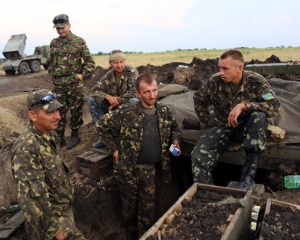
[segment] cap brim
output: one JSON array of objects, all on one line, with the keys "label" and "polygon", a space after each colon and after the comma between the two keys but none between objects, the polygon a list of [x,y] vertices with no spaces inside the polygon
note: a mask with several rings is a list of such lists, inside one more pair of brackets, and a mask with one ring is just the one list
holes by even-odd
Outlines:
[{"label": "cap brim", "polygon": [[54,100],[49,103],[41,107],[47,112],[52,112],[59,109],[59,108],[63,106],[63,105],[56,100]]},{"label": "cap brim", "polygon": [[52,28],[64,28],[66,24],[67,23],[58,23],[53,25],[55,26]]}]

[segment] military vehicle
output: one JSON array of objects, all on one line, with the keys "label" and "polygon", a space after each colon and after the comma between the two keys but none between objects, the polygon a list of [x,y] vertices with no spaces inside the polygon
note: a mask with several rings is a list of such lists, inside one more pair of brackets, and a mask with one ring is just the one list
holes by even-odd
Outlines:
[{"label": "military vehicle", "polygon": [[49,64],[50,50],[50,46],[48,45],[39,46],[35,47],[34,55],[27,56],[24,53],[27,38],[25,34],[19,34],[17,35],[12,35],[8,41],[3,51],[3,54],[6,60],[2,68],[7,75],[14,75],[17,71],[21,74],[26,74],[30,71],[33,73],[39,72],[41,68],[41,65],[43,65],[44,69],[47,69]]}]

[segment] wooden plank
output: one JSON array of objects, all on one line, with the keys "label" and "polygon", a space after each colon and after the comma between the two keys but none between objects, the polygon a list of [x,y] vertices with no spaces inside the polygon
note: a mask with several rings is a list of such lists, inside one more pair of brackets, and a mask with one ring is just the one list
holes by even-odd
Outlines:
[{"label": "wooden plank", "polygon": [[24,216],[22,211],[19,211],[10,219],[4,224],[1,224],[0,227],[0,239],[6,239],[21,225],[24,221]]},{"label": "wooden plank", "polygon": [[[254,184],[252,190],[253,196],[257,198],[260,198],[263,193],[265,192],[265,188],[263,184]],[[228,188],[232,188],[233,189],[237,187],[238,182],[236,181],[231,181],[227,186]]]}]

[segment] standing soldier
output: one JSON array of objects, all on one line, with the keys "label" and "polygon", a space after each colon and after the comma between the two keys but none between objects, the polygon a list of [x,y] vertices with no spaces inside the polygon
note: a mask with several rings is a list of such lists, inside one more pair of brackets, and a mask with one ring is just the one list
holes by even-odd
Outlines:
[{"label": "standing soldier", "polygon": [[[181,154],[179,142],[180,138],[179,128],[172,113],[168,107],[156,102],[158,92],[156,79],[151,74],[141,74],[136,81],[137,96],[141,100],[135,104],[124,104],[117,109],[102,116],[96,124],[97,129],[104,143],[113,155],[114,165],[114,178],[120,190],[123,207],[122,213],[124,222],[128,230],[129,240],[138,230],[139,238],[149,228],[154,224],[155,208],[155,182],[156,168],[161,169],[165,180],[169,181],[171,177],[170,170],[170,164],[169,147],[172,142],[179,151],[176,156]],[[138,224],[136,225],[135,220],[137,216]],[[119,134],[115,138],[115,133]]]},{"label": "standing soldier", "polygon": [[27,100],[28,114],[30,121],[28,127],[19,137],[13,147],[12,152],[12,169],[14,181],[16,185],[18,201],[24,213],[27,238],[33,240],[71,239],[82,240],[86,239],[75,225],[75,218],[71,204],[72,204],[74,196],[74,190],[69,177],[68,169],[59,153],[59,146],[57,136],[53,131],[57,128],[60,117],[59,110],[62,106],[56,99],[56,94],[46,89],[42,89],[29,94]]},{"label": "standing soldier", "polygon": [[77,145],[81,140],[78,131],[83,124],[82,113],[82,109],[84,102],[83,82],[91,73],[95,66],[95,63],[87,46],[85,40],[73,34],[70,30],[71,26],[69,22],[69,17],[65,14],[61,14],[53,18],[54,25],[59,35],[59,37],[52,40],[50,44],[50,61],[48,70],[53,82],[55,92],[56,92],[58,100],[63,106],[60,112],[61,118],[57,131],[61,146],[66,144],[64,135],[66,124],[66,116],[69,109],[71,114],[70,124],[69,126],[72,130],[70,139],[67,145],[67,149],[71,149]]}]

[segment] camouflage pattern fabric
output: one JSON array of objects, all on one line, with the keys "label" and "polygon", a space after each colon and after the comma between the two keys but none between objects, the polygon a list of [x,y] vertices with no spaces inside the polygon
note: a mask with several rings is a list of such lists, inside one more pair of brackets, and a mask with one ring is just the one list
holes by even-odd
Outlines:
[{"label": "camouflage pattern fabric", "polygon": [[[48,72],[49,72],[50,76],[54,76],[58,77],[67,76],[84,73],[87,76],[89,76],[95,67],[95,63],[87,46],[85,40],[77,36],[70,32],[70,36],[66,38],[59,37],[52,40],[50,44],[50,56]],[[66,82],[70,83],[71,79],[66,79]]]},{"label": "camouflage pattern fabric", "polygon": [[66,124],[66,116],[69,109],[70,109],[71,116],[69,126],[72,129],[79,129],[83,124],[83,120],[82,118],[83,112],[82,108],[84,104],[84,94],[83,89],[79,82],[73,81],[69,84],[64,83],[66,79],[74,78],[78,80],[78,76],[74,75],[69,76],[71,77],[55,78],[54,86],[54,90],[57,95],[57,100],[64,106],[59,109],[61,118],[58,125],[57,132],[64,132]]},{"label": "camouflage pattern fabric", "polygon": [[[69,232],[78,231],[75,225],[74,218],[70,214],[74,191],[68,176],[68,170],[55,146],[59,146],[57,135],[52,132],[48,135],[43,133],[30,123],[26,131],[20,135],[13,147],[12,152],[12,170],[14,181],[16,185],[18,202],[24,213],[25,220],[31,227],[38,236],[36,239],[52,239],[64,226],[64,231]],[[62,221],[68,222],[66,230]],[[69,216],[67,220],[63,220],[65,215]],[[86,239],[83,237],[77,239]]]},{"label": "camouflage pattern fabric", "polygon": [[83,125],[82,116],[82,107],[84,103],[84,97],[83,86],[79,84],[80,80],[77,76],[78,74],[82,74],[88,77],[95,67],[95,63],[87,46],[85,40],[77,36],[70,32],[70,36],[66,38],[59,37],[52,40],[50,44],[50,56],[48,72],[52,78],[54,90],[57,94],[57,100],[65,107],[60,110],[61,118],[57,131],[62,132],[65,130],[66,114],[70,108],[71,111],[70,129],[78,129]]},{"label": "camouflage pattern fabric", "polygon": [[116,82],[116,77],[114,71],[115,70],[110,70],[103,75],[97,83],[91,90],[91,96],[96,98],[97,102],[100,104],[104,101],[107,95],[108,94],[112,96],[118,96],[120,97],[119,102],[121,104],[127,103],[130,98],[134,98],[136,97],[136,93],[135,82],[139,74],[137,69],[128,65],[127,64],[121,77],[121,86],[119,87]]},{"label": "camouflage pattern fabric", "polygon": [[[118,186],[122,186],[120,188],[122,203],[123,203],[122,214],[124,221],[125,225],[130,232],[134,232],[138,230],[139,238],[154,224],[155,220],[155,169],[154,164],[150,169],[141,168],[137,168],[132,172],[126,172],[122,170],[116,169],[114,171],[114,178]],[[137,225],[136,220],[138,220],[138,224]],[[138,226],[138,229],[135,227]]]},{"label": "camouflage pattern fabric", "polygon": [[[266,139],[267,117],[272,117],[278,115],[280,104],[266,79],[256,73],[249,71],[243,71],[243,78],[241,87],[239,91],[232,95],[228,85],[222,81],[219,73],[212,76],[208,81],[206,85],[197,91],[194,95],[195,110],[201,122],[209,125],[198,141],[192,152],[192,168],[194,181],[203,183],[212,184],[213,180],[211,176],[211,171],[215,166],[218,158],[222,152],[229,140],[233,140],[242,142],[242,146],[246,152],[250,151],[260,153],[265,149]],[[239,124],[237,128],[228,127],[227,120],[229,112],[238,104],[244,102],[250,111],[242,112],[238,118]],[[208,106],[214,105],[214,115],[209,114]]]},{"label": "camouflage pattern fabric", "polygon": [[223,151],[229,140],[234,140],[238,142],[242,142],[242,146],[246,152],[262,152],[266,146],[266,133],[267,123],[265,113],[259,112],[251,112],[240,121],[238,127],[234,128],[228,127],[211,127],[205,130],[198,141],[191,154],[193,178],[195,183],[196,182],[208,184],[213,184],[213,180],[211,174],[211,172],[217,163],[217,160]]},{"label": "camouflage pattern fabric", "polygon": [[[250,111],[258,111],[266,113],[267,117],[272,117],[278,115],[280,104],[276,97],[267,80],[259,74],[249,71],[243,71],[243,76],[241,89],[233,97],[227,83],[223,82],[219,73],[212,76],[204,86],[194,93],[194,97],[195,111],[202,123],[212,126],[226,126],[229,112],[239,103],[245,103],[249,110]],[[214,105],[214,116],[210,115],[208,108],[210,105]],[[241,115],[242,116],[248,113],[242,112]],[[270,96],[270,98],[266,98],[266,96]]]},{"label": "camouflage pattern fabric", "polygon": [[[155,171],[154,167],[150,168],[137,168],[136,164],[139,154],[143,137],[143,119],[146,115],[142,110],[142,104],[139,102],[135,104],[126,104],[122,105],[116,110],[103,115],[96,123],[96,127],[103,142],[111,153],[118,151],[118,163],[114,163],[114,175],[119,182],[118,186],[121,192],[123,204],[123,212],[124,222],[129,225],[129,231],[133,232],[136,224],[134,224],[136,213],[136,201],[138,201],[138,232],[140,236],[153,224],[155,204]],[[169,146],[175,139],[180,141],[180,135],[178,126],[170,109],[162,104],[156,103],[155,105],[157,113],[161,147],[161,157],[160,162],[163,176],[165,181],[171,181]]]},{"label": "camouflage pattern fabric", "polygon": [[[111,154],[118,150],[119,160],[118,164],[114,164],[114,169],[121,169],[129,172],[133,172],[135,168],[135,164],[138,158],[139,152],[141,147],[141,143],[143,135],[143,130],[142,121],[145,116],[145,113],[143,113],[141,103],[139,102],[135,104],[126,104],[119,106],[119,108],[104,115],[96,122],[96,128],[102,140]],[[168,107],[158,103],[155,104],[157,110],[158,120],[158,125],[160,134],[161,148],[162,149],[161,158],[162,169],[164,178],[167,182],[171,179],[170,170],[170,165],[169,148],[174,139],[180,141],[180,137],[179,128],[171,111]],[[119,133],[116,139],[114,136],[115,133]]]}]

